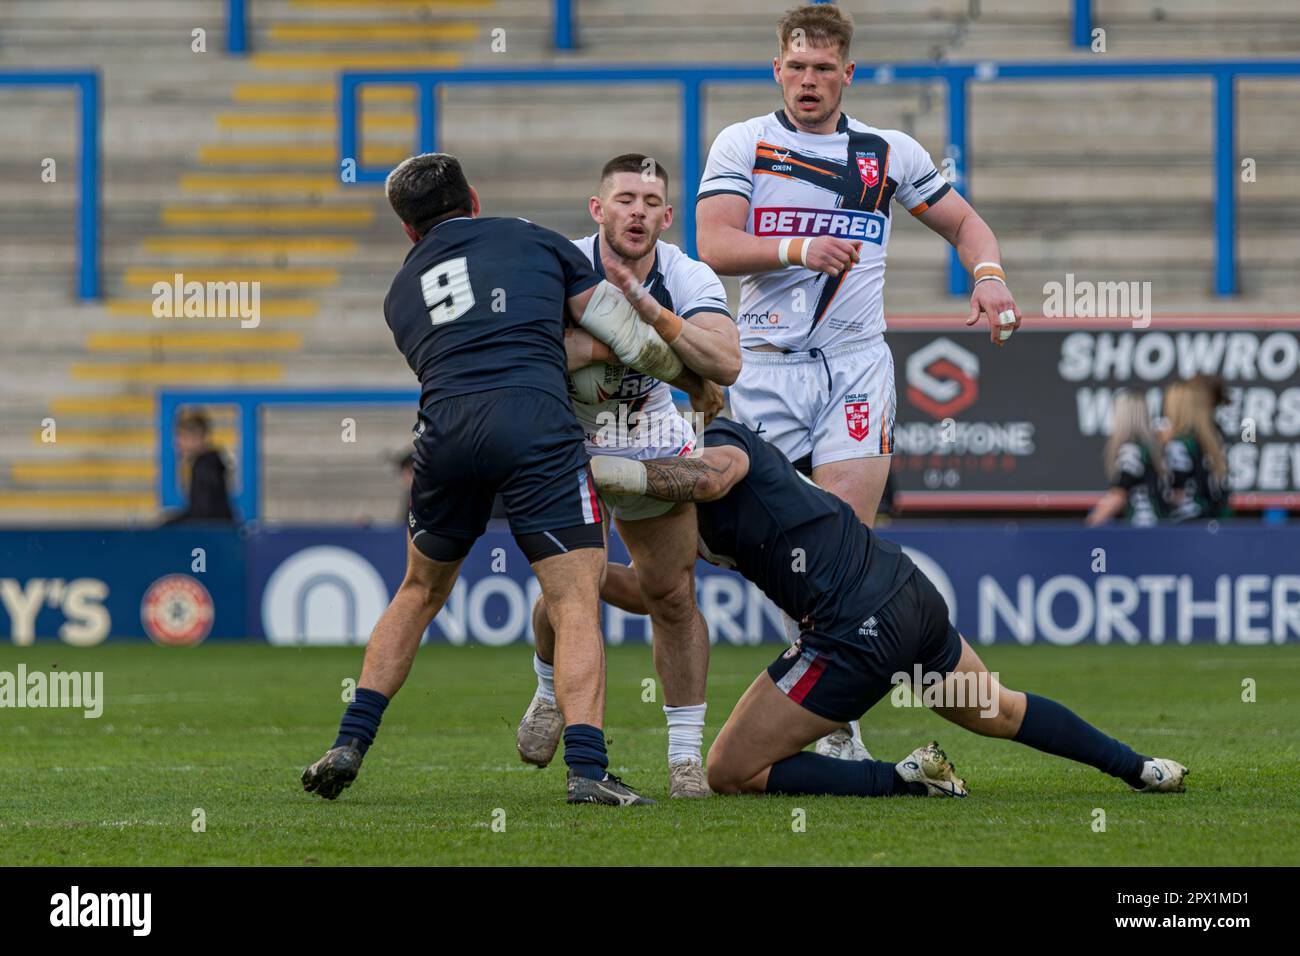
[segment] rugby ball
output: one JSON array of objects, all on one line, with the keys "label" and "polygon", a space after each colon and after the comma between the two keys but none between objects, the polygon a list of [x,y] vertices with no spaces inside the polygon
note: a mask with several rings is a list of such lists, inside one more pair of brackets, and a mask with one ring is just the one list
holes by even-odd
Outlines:
[{"label": "rugby ball", "polygon": [[619,394],[626,369],[622,363],[596,362],[571,372],[569,376],[569,394],[575,401],[586,404],[599,404],[610,400]]}]

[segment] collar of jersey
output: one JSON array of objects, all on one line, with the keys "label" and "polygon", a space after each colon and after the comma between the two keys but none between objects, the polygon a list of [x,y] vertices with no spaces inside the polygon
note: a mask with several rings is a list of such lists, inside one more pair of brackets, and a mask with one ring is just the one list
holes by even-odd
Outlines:
[{"label": "collar of jersey", "polygon": [[[803,135],[834,135],[832,134],[814,134],[801,130],[794,125],[783,109],[777,109],[774,114],[778,121],[783,127],[792,132]],[[848,119],[847,115],[841,110],[834,134],[844,133],[848,131]]]},{"label": "collar of jersey", "polygon": [[[602,279],[606,278],[603,262],[600,253],[599,230],[593,237],[593,265],[597,273]],[[659,273],[658,241],[656,240],[654,260],[651,269],[643,283],[643,287],[648,287],[652,285],[655,278]]]}]

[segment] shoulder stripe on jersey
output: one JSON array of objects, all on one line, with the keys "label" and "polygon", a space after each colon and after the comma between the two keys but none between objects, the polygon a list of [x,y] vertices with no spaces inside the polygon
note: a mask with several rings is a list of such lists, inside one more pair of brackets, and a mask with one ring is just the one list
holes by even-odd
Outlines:
[{"label": "shoulder stripe on jersey", "polygon": [[750,182],[750,178],[740,173],[722,172],[718,172],[708,177],[709,180],[720,179],[731,179],[746,183]]},{"label": "shoulder stripe on jersey", "polygon": [[937,175],[939,170],[935,169],[920,179],[912,183],[912,186],[919,189],[929,182]]},{"label": "shoulder stripe on jersey", "polygon": [[928,200],[913,208],[909,211],[915,216],[918,216],[925,212],[951,191],[951,183],[945,183],[942,187],[933,194]]},{"label": "shoulder stripe on jersey", "polygon": [[718,195],[736,195],[746,199],[750,198],[749,194],[738,190],[728,189],[715,189],[704,191],[697,194],[696,203],[703,199]]},{"label": "shoulder stripe on jersey", "polygon": [[699,306],[681,314],[680,318],[687,319],[698,314],[706,312],[712,312],[726,315],[731,318],[730,310],[725,303],[712,304]]}]

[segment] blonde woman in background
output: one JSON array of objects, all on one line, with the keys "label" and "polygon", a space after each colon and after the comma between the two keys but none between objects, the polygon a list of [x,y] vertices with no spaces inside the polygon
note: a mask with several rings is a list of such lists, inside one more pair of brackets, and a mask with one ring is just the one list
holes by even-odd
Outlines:
[{"label": "blonde woman in background", "polygon": [[1165,391],[1165,415],[1169,422],[1169,439],[1165,447],[1164,462],[1169,478],[1169,497],[1170,515],[1174,521],[1220,518],[1227,514],[1228,493],[1226,449],[1224,439],[1213,418],[1213,403],[1208,390],[1190,382],[1174,382]]},{"label": "blonde woman in background", "polygon": [[1162,486],[1162,454],[1161,443],[1152,426],[1145,400],[1137,393],[1122,391],[1116,394],[1112,402],[1111,434],[1104,449],[1104,463],[1110,487],[1087,516],[1086,525],[1093,526],[1103,524],[1122,514],[1129,523],[1138,527],[1151,527],[1167,515]]}]

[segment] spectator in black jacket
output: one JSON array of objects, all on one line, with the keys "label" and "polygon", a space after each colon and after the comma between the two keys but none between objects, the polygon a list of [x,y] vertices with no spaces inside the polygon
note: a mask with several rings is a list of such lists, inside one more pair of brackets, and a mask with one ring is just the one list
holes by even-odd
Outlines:
[{"label": "spectator in black jacket", "polygon": [[172,525],[184,522],[211,522],[234,523],[234,518],[227,487],[227,465],[220,451],[212,445],[210,439],[211,427],[209,418],[205,413],[196,411],[183,413],[176,423],[176,445],[189,471],[189,491],[186,508],[168,519],[165,524]]}]

